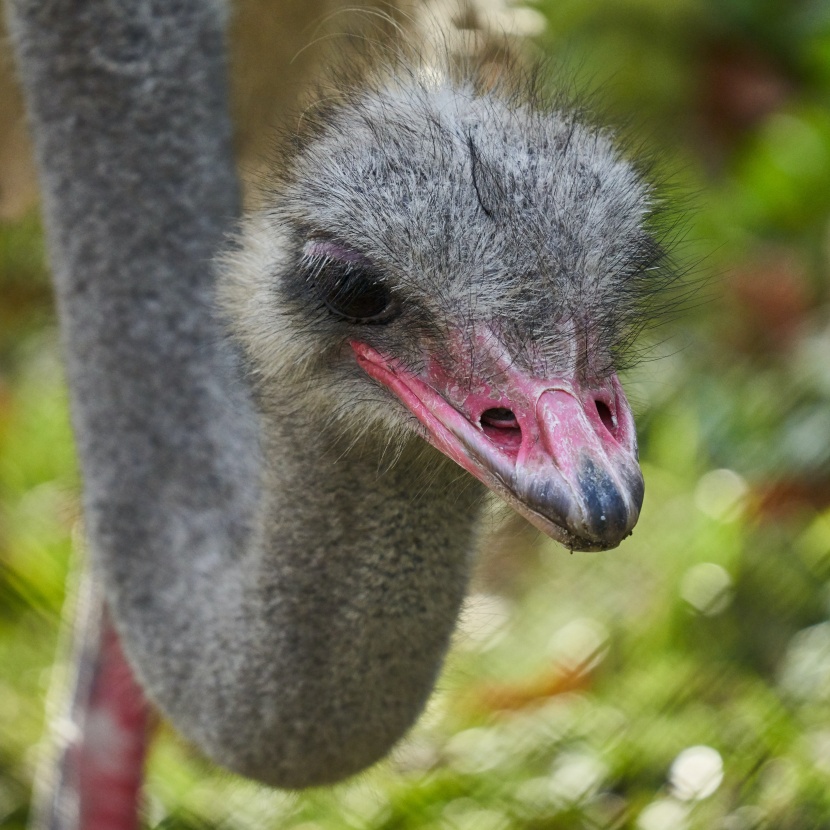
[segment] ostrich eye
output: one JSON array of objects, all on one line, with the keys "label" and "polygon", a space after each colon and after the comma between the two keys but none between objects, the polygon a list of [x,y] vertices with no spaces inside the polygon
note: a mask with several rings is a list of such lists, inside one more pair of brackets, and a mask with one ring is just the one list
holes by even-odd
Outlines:
[{"label": "ostrich eye", "polygon": [[341,268],[329,266],[321,271],[316,281],[324,304],[333,313],[350,322],[367,324],[388,322],[395,314],[391,307],[391,296],[387,288],[369,272],[359,267]]},{"label": "ostrich eye", "polygon": [[348,322],[359,324],[382,324],[390,322],[400,311],[392,295],[380,276],[366,259],[357,253],[328,242],[312,242],[307,245],[304,258],[306,262],[308,277],[326,308],[335,315]]}]

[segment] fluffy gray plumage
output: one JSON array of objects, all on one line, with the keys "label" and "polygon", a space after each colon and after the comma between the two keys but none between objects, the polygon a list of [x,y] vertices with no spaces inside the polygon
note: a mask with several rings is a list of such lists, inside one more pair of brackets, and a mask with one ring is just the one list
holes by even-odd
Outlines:
[{"label": "fluffy gray plumage", "polygon": [[222,288],[224,304],[267,398],[287,404],[279,389],[306,375],[302,407],[325,414],[343,414],[346,433],[378,421],[389,431],[401,426],[400,414],[354,366],[344,349],[344,328],[322,309],[300,260],[303,241],[316,235],[337,239],[370,259],[392,291],[405,298],[405,312],[397,323],[370,332],[373,345],[417,365],[427,341],[431,355],[442,352],[450,333],[472,329],[476,322],[496,320],[517,362],[563,363],[581,342],[590,341],[594,371],[616,369],[644,315],[644,304],[664,285],[663,253],[645,227],[653,208],[650,190],[605,133],[517,87],[511,74],[485,92],[479,89],[475,66],[443,72],[408,62],[344,87],[324,88],[322,100],[304,109],[298,150],[286,158],[262,209],[247,219],[236,251],[228,256]]},{"label": "fluffy gray plumage", "polygon": [[[355,366],[348,344],[357,329],[366,342],[414,367],[478,321],[496,322],[517,363],[551,365],[590,349],[594,371],[610,371],[627,339],[659,257],[643,226],[651,206],[648,190],[603,134],[565,113],[539,109],[506,91],[480,92],[471,82],[398,69],[362,91],[340,90],[334,100],[311,109],[296,151],[259,212],[249,218],[223,265],[222,303],[233,334],[228,340],[214,313],[212,259],[236,219],[238,205],[226,111],[221,14],[215,2],[136,0],[116,7],[91,0],[11,1],[11,20],[37,144],[85,490],[89,536],[120,635],[147,693],[180,731],[220,764],[274,785],[298,787],[335,781],[381,758],[418,716],[439,670],[465,589],[481,486],[422,440],[423,429],[399,402]],[[360,251],[402,306],[388,325],[358,326],[328,313],[315,284],[310,238]]]}]

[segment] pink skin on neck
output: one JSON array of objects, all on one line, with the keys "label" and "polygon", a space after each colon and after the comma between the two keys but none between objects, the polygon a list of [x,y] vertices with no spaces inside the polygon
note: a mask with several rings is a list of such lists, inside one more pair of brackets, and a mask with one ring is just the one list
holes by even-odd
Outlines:
[{"label": "pink skin on neck", "polygon": [[136,830],[139,826],[139,810],[144,762],[148,743],[149,707],[124,656],[115,630],[107,619],[103,625],[93,666],[90,685],[78,741],[67,749],[66,767],[77,793],[77,830]]},{"label": "pink skin on neck", "polygon": [[540,530],[574,549],[602,549],[616,546],[630,532],[638,517],[642,498],[642,479],[639,471],[633,417],[616,375],[589,382],[578,379],[574,371],[546,377],[530,374],[518,368],[498,339],[487,329],[474,336],[472,348],[459,343],[451,347],[452,369],[430,358],[424,371],[417,374],[366,344],[354,340],[350,343],[360,367],[396,395],[426,429],[429,442],[505,499]]}]

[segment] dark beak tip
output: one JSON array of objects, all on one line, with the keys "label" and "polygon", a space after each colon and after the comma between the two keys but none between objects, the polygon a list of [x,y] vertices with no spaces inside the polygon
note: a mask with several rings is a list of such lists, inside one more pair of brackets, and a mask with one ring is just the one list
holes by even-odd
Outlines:
[{"label": "dark beak tip", "polygon": [[633,527],[639,516],[644,490],[642,477],[637,470],[637,475],[629,474],[626,481],[629,499],[625,497],[619,487],[606,470],[596,465],[593,460],[586,458],[581,466],[578,479],[584,513],[584,523],[587,537],[609,547],[616,546],[631,533]]}]

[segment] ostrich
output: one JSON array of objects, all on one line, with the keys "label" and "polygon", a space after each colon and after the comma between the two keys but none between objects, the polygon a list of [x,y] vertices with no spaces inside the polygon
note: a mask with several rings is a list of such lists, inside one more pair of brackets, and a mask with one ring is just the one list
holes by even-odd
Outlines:
[{"label": "ostrich", "polygon": [[[217,301],[212,263],[239,211],[225,99],[221,8],[205,0],[104,4],[90,0],[11,0],[11,26],[35,137],[84,485],[88,537],[108,609],[100,631],[86,643],[91,674],[77,699],[80,733],[66,750],[46,822],[55,827],[134,826],[142,740],[144,694],[182,734],[217,763],[270,785],[297,788],[339,781],[380,759],[420,714],[441,664],[465,590],[479,506],[488,487],[540,529],[573,550],[611,549],[632,531],[644,497],[632,414],[614,370],[662,276],[662,252],[647,231],[651,191],[604,133],[567,112],[546,108],[508,80],[478,82],[473,71],[438,74],[417,62],[393,61],[360,87],[346,82],[309,109],[261,209],[247,218],[223,255]],[[120,799],[99,800],[104,780],[120,785]]]}]

